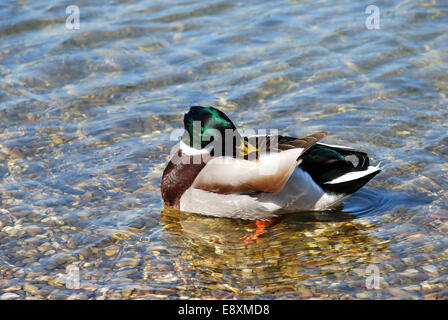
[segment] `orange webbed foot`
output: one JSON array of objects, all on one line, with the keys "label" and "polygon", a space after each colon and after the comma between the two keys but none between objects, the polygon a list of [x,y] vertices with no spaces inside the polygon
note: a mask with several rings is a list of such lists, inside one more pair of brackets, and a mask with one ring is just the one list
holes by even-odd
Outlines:
[{"label": "orange webbed foot", "polygon": [[[268,231],[266,228],[271,225],[274,221],[274,218],[270,218],[269,220],[265,221],[264,220],[260,221],[256,221],[255,224],[257,228],[255,232],[256,233],[254,233],[250,235],[241,237],[240,240],[243,240],[243,244],[253,243],[256,240],[263,234],[267,233]],[[249,224],[253,226],[253,223]]]}]

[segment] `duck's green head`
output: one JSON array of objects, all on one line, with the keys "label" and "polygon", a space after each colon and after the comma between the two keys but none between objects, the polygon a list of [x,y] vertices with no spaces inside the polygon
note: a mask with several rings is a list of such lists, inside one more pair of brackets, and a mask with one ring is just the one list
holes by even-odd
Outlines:
[{"label": "duck's green head", "polygon": [[232,121],[221,111],[213,107],[192,106],[189,111],[184,117],[184,126],[187,133],[183,136],[182,141],[189,146],[199,150],[204,148],[211,142],[210,135],[212,135],[215,140],[216,138],[215,132],[219,131],[222,138],[224,138],[226,130],[229,129],[236,132],[236,128]]}]

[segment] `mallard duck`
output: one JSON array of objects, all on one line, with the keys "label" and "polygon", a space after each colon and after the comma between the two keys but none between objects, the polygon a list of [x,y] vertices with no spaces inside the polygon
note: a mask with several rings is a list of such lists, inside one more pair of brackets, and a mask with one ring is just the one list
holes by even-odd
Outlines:
[{"label": "mallard duck", "polygon": [[326,144],[319,141],[328,135],[327,131],[316,132],[301,138],[278,135],[261,135],[243,136],[225,113],[213,107],[192,106],[184,116],[184,132],[163,173],[161,184],[161,192],[165,205],[183,211],[221,217],[264,220],[286,213],[305,211],[326,210],[339,205],[347,198],[363,186],[381,171],[380,165],[370,167],[367,153],[348,147]]}]

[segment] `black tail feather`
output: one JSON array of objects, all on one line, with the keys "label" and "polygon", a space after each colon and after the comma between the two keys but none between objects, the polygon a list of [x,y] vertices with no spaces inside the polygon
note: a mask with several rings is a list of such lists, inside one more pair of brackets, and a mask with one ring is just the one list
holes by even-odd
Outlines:
[{"label": "black tail feather", "polygon": [[[299,166],[310,175],[317,184],[321,186],[324,191],[329,192],[348,194],[354,193],[381,171],[379,170],[356,179],[339,183],[326,183],[351,172],[365,171],[370,165],[369,156],[364,152],[342,147],[332,146],[321,144],[315,144],[301,156],[302,162]],[[358,160],[356,166],[346,158],[353,155]]]},{"label": "black tail feather", "polygon": [[373,172],[358,179],[334,184],[322,184],[321,186],[325,192],[329,192],[341,194],[351,194],[355,192],[365,185],[368,182],[379,173],[382,171],[380,170]]}]

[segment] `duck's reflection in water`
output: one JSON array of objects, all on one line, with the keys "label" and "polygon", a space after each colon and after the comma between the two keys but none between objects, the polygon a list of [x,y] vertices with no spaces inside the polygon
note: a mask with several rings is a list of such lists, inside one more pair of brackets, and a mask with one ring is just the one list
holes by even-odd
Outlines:
[{"label": "duck's reflection in water", "polygon": [[256,228],[251,221],[209,217],[165,208],[161,215],[165,230],[173,235],[169,240],[173,246],[182,247],[176,264],[184,281],[184,289],[189,291],[190,296],[193,289],[202,292],[197,296],[240,297],[282,295],[292,298],[330,297],[334,294],[340,296],[347,292],[365,291],[365,269],[371,264],[379,263],[388,254],[385,242],[369,233],[369,227],[355,221],[352,215],[340,211],[292,214],[276,218],[264,234],[253,243],[241,242],[242,238],[254,232]]}]

